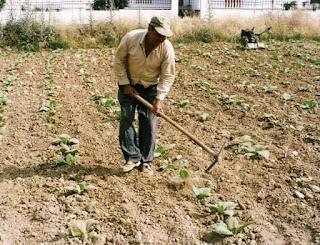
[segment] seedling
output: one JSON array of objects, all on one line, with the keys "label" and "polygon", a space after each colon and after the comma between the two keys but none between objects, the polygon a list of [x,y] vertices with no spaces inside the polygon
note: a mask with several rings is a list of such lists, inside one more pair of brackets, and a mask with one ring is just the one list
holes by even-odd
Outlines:
[{"label": "seedling", "polygon": [[226,224],[222,221],[219,222],[221,223],[217,223],[212,226],[213,230],[213,232],[219,235],[225,237],[230,236],[234,235],[233,234],[228,228]]},{"label": "seedling", "polygon": [[116,103],[116,101],[114,99],[110,98],[110,97],[107,93],[103,95],[99,94],[97,94],[95,95],[95,99],[97,102],[98,103],[106,107],[110,107],[115,105]]},{"label": "seedling", "polygon": [[287,93],[283,93],[282,96],[282,97],[285,101],[289,101],[293,100],[291,95]]},{"label": "seedling", "polygon": [[185,179],[189,177],[190,175],[188,171],[186,170],[180,170],[179,175],[179,176],[181,179]]},{"label": "seedling", "polygon": [[227,221],[227,226],[230,231],[234,234],[238,234],[239,233],[246,227],[252,223],[247,223],[240,225],[239,224],[238,220],[234,217],[230,217]]},{"label": "seedling", "polygon": [[114,108],[113,111],[113,116],[111,118],[112,121],[119,120],[121,119],[121,109],[117,107],[118,108]]},{"label": "seedling", "polygon": [[249,104],[244,103],[243,105],[245,109],[250,110],[248,111],[253,111],[255,107],[259,107],[257,106],[259,105]]},{"label": "seedling", "polygon": [[97,236],[97,234],[94,230],[93,232],[93,225],[95,222],[95,220],[91,219],[87,219],[89,220],[75,220],[71,222],[69,226],[71,233],[73,237],[78,237],[82,238],[83,242],[86,242]]},{"label": "seedling", "polygon": [[245,90],[252,89],[256,88],[257,86],[254,84],[252,84],[248,81],[242,81],[240,85],[239,86],[244,88]]},{"label": "seedling", "polygon": [[270,153],[267,149],[266,151],[266,146],[259,144],[254,144],[252,141],[251,137],[247,135],[246,135],[234,140],[234,143],[239,146],[240,150],[240,151],[244,151],[246,153],[243,155],[250,157],[257,156],[261,156],[267,159],[269,158]]},{"label": "seedling", "polygon": [[87,185],[85,181],[82,182],[78,183],[76,187],[72,186],[67,186],[66,189],[67,190],[69,191],[69,195],[77,194],[82,195],[86,192],[88,192],[88,191],[93,189],[97,189],[98,188],[92,185]]},{"label": "seedling", "polygon": [[193,187],[193,191],[198,199],[202,200],[203,199],[210,196],[211,195],[210,191],[211,193],[211,188],[201,188]]},{"label": "seedling", "polygon": [[189,103],[189,101],[188,100],[184,100],[179,103],[179,107],[184,108],[182,107],[186,107]]},{"label": "seedling", "polygon": [[199,119],[202,123],[203,122],[207,121],[211,119],[210,115],[206,113],[202,113],[204,114],[201,114]]},{"label": "seedling", "polygon": [[155,149],[154,156],[154,157],[158,157],[162,155],[161,154],[165,151],[174,147],[176,145],[174,144],[166,144],[168,145],[163,145],[159,146]]},{"label": "seedling", "polygon": [[272,93],[276,88],[277,90],[277,86],[270,86],[268,87],[262,87],[262,91],[266,92],[267,93]]},{"label": "seedling", "polygon": [[312,109],[316,107],[317,105],[317,103],[313,101],[311,101],[305,100],[301,106],[300,104],[300,108],[305,109]]},{"label": "seedling", "polygon": [[290,125],[290,129],[297,131],[299,131],[299,132],[303,130],[305,128],[303,126],[299,126],[295,127],[292,125]]},{"label": "seedling", "polygon": [[197,65],[192,65],[191,68],[198,71],[205,71],[205,68],[201,67],[203,66]]},{"label": "seedling", "polygon": [[247,144],[242,146],[242,149],[248,152],[243,155],[250,157],[255,156],[261,156],[268,160],[270,153],[267,149],[266,151],[266,146],[259,144],[252,144],[252,142],[250,142]]},{"label": "seedling", "polygon": [[40,112],[44,111],[46,112],[50,111],[51,112],[55,112],[54,107],[55,109],[56,103],[56,101],[54,100],[50,100],[52,101],[45,101],[42,106],[41,106],[39,110]]},{"label": "seedling", "polygon": [[234,212],[235,211],[233,211],[236,206],[236,203],[232,202],[224,202],[220,201],[215,204],[209,204],[205,205],[208,206],[212,211],[217,212],[220,214],[229,216],[233,216]]},{"label": "seedling", "polygon": [[239,224],[236,218],[235,217],[231,217],[227,220],[227,224],[222,221],[219,222],[221,223],[217,223],[213,225],[213,232],[220,235],[224,237],[231,236],[232,236],[239,233],[246,227],[252,223],[246,223],[242,225],[239,226]]}]

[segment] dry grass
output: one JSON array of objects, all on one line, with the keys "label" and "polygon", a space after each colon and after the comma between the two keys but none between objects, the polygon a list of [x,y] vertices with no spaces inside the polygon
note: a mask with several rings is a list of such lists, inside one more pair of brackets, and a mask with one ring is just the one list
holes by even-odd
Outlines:
[{"label": "dry grass", "polygon": [[[295,11],[286,15],[282,13],[270,13],[263,15],[254,17],[242,18],[231,16],[233,17],[209,20],[203,20],[197,17],[176,18],[172,20],[172,29],[175,35],[172,39],[173,42],[191,42],[198,41],[207,42],[225,40],[237,40],[240,35],[241,29],[251,28],[254,27],[259,32],[270,26],[272,27],[271,37],[278,40],[299,39],[309,39],[320,40],[320,22],[319,17],[312,17],[309,12]],[[141,23],[137,20],[122,20],[117,21],[112,24],[104,23],[95,23],[91,26],[79,28],[78,26],[68,26],[61,29],[63,39],[69,43],[71,47],[78,48],[100,47],[104,45],[116,46],[121,39],[128,31],[142,27],[146,28],[147,23]]]}]

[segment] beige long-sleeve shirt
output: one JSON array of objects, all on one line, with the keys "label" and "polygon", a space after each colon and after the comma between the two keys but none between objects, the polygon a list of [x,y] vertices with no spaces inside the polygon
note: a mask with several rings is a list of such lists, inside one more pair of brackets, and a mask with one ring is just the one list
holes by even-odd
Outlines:
[{"label": "beige long-sleeve shirt", "polygon": [[147,30],[133,30],[125,35],[122,39],[120,44],[116,52],[114,60],[114,67],[115,73],[119,80],[119,85],[134,84],[132,85],[141,84],[146,88],[152,85],[158,84],[157,89],[157,99],[163,100],[169,91],[174,81],[175,73],[175,56],[173,47],[170,41],[166,40],[158,46],[146,57],[145,48],[145,39],[147,34]]}]

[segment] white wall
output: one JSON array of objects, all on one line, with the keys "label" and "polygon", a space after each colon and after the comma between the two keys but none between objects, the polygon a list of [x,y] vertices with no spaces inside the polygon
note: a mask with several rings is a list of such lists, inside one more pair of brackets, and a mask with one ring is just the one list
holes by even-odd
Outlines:
[{"label": "white wall", "polygon": [[[91,18],[94,21],[107,21],[111,19],[111,11],[91,11],[83,8],[79,9],[74,9],[70,9],[58,11],[52,11],[28,12],[34,19],[41,21],[46,21],[47,23],[64,25],[71,24],[88,24]],[[148,22],[154,15],[165,16],[172,18],[178,16],[178,0],[172,0],[171,10],[130,10],[126,9],[114,11],[112,11],[112,18],[115,20],[124,18],[125,19],[131,19],[135,21],[141,20],[143,22]],[[0,12],[0,24],[4,24],[13,16],[14,19],[17,19],[28,14],[27,12],[23,12],[20,8],[16,8],[11,11],[8,4],[5,9]],[[8,3],[11,0],[7,0]]]}]

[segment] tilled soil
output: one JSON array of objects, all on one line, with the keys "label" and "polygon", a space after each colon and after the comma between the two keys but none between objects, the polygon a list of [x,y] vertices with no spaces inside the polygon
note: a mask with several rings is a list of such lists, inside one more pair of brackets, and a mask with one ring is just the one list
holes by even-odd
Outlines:
[{"label": "tilled soil", "polygon": [[[111,244],[320,244],[320,172],[320,118],[319,113],[320,91],[320,44],[316,42],[273,42],[267,43],[267,50],[244,50],[235,43],[185,44],[175,45],[177,74],[175,82],[164,103],[166,114],[217,152],[226,140],[226,145],[222,159],[208,174],[204,172],[214,158],[165,121],[159,118],[158,145],[176,144],[153,161],[154,176],[149,177],[136,170],[124,175],[120,170],[124,162],[118,143],[118,122],[114,110],[118,107],[116,79],[112,69],[112,62],[115,49],[65,50],[27,54],[8,50],[0,50],[0,94],[6,98],[0,135],[0,244],[83,244],[82,239],[70,236],[69,225],[71,221],[93,219],[97,238],[83,243]],[[214,233],[212,225],[229,218],[210,211],[206,204],[219,201],[231,201],[237,204],[234,215],[241,223],[251,223],[243,231],[231,237],[223,238]],[[81,142],[78,153],[83,161],[74,165],[57,166],[57,160],[63,157],[59,147],[50,143],[62,134],[67,134]],[[270,153],[268,160],[256,153],[248,157],[235,140],[245,135],[250,136],[254,143],[264,145]],[[79,195],[68,192],[66,186],[76,186],[81,180],[97,188]],[[211,187],[211,195],[200,201],[192,191],[193,187]],[[55,101],[55,114],[50,116],[48,112],[39,110],[45,101]],[[98,94],[106,94],[117,103],[108,107],[96,100]],[[302,108],[305,100],[319,104],[312,108]],[[178,176],[181,170],[187,170],[190,176],[184,179]],[[173,167],[160,171],[160,167],[168,166]],[[71,180],[70,176],[78,174],[76,180]]]}]

